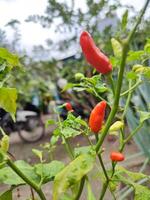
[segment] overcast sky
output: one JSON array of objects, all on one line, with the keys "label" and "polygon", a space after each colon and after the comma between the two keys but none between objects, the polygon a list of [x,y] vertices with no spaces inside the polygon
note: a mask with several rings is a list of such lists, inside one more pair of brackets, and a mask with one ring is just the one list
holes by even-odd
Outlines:
[{"label": "overcast sky", "polygon": [[[22,38],[22,45],[23,47],[31,49],[33,45],[45,44],[44,43],[44,41],[49,38],[55,40],[61,36],[57,36],[52,29],[46,29],[42,28],[40,24],[30,23],[25,22],[25,20],[29,15],[38,14],[44,14],[48,0],[0,0],[0,28],[4,29],[4,27],[7,31],[8,37],[11,38],[11,31],[6,27],[4,26],[12,19],[18,19],[21,23],[20,27]],[[139,0],[121,0],[122,3],[127,3],[131,5],[134,5],[137,10],[141,9],[144,2],[145,1]],[[84,9],[84,0],[76,0],[77,6],[79,6]],[[64,1],[68,1],[70,0],[66,0]]]}]

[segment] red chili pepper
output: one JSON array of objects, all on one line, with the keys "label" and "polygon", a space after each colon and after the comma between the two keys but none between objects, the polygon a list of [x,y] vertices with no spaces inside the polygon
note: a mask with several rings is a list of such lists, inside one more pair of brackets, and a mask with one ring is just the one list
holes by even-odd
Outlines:
[{"label": "red chili pepper", "polygon": [[112,66],[107,56],[102,53],[97,47],[95,44],[93,39],[89,33],[85,31],[84,30],[81,34],[80,39],[80,44],[84,55],[89,64],[90,64],[99,72],[103,74],[106,74],[112,71]]},{"label": "red chili pepper", "polygon": [[94,133],[97,133],[101,130],[105,114],[106,104],[106,103],[107,102],[103,101],[99,103],[95,106],[90,115],[89,122],[89,126]]},{"label": "red chili pepper", "polygon": [[110,157],[111,160],[116,162],[123,161],[125,158],[123,154],[119,152],[111,152]]},{"label": "red chili pepper", "polygon": [[68,102],[65,104],[66,110],[70,111],[74,111],[73,110],[72,106],[70,102]]}]

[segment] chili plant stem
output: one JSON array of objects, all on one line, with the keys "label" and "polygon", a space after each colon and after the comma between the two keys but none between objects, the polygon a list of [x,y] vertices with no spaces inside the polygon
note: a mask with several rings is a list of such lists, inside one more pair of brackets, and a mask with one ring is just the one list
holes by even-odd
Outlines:
[{"label": "chili plant stem", "polygon": [[[128,95],[125,106],[124,111],[122,115],[122,119],[124,119],[129,105],[132,95],[132,91],[130,90],[128,94]],[[132,80],[130,80],[129,83],[129,89],[131,89],[132,84]]]},{"label": "chili plant stem", "polygon": [[14,164],[9,158],[7,161],[7,165],[20,177],[29,185],[36,191],[39,196],[41,200],[46,200],[46,198],[40,187],[39,187],[31,180]]},{"label": "chili plant stem", "polygon": [[108,73],[108,80],[110,83],[112,90],[114,96],[115,94],[115,90],[114,81],[112,77],[112,76],[111,72],[109,75]]},{"label": "chili plant stem", "polygon": [[125,143],[126,143],[139,131],[142,127],[144,122],[143,122],[139,124],[135,130],[133,130],[133,132],[125,139]]},{"label": "chili plant stem", "polygon": [[120,96],[122,96],[126,95],[130,92],[132,91],[138,86],[142,83],[142,80],[137,81],[131,88],[130,88],[126,91],[120,94]]},{"label": "chili plant stem", "polygon": [[[63,139],[65,144],[65,148],[67,152],[71,159],[75,158],[74,157],[73,151],[70,145],[70,144],[63,134],[62,133],[62,137]],[[59,114],[60,113],[57,113],[57,117],[58,119],[59,125],[62,131],[62,127],[61,120]]]},{"label": "chili plant stem", "polygon": [[78,192],[74,200],[79,200],[79,199],[81,195],[83,190],[86,177],[87,176],[83,176],[81,180]]},{"label": "chili plant stem", "polygon": [[103,198],[105,194],[109,184],[109,181],[106,181],[103,185],[103,186],[99,200],[103,200]]},{"label": "chili plant stem", "polygon": [[[97,152],[97,157],[98,155],[99,161],[100,163],[106,179],[106,181],[109,181],[109,179],[106,168],[105,168],[101,155],[101,153]],[[98,141],[98,136],[99,135],[95,134],[96,141]]]},{"label": "chili plant stem", "polygon": [[[112,121],[116,114],[118,109],[120,96],[122,86],[124,70],[125,68],[127,56],[127,54],[129,50],[129,45],[139,24],[140,23],[143,16],[145,12],[150,0],[147,0],[134,26],[132,30],[129,34],[128,38],[123,42],[123,49],[121,61],[120,67],[119,74],[117,82],[117,86],[116,88],[114,101],[113,106],[107,121],[104,129],[98,142],[97,141],[96,150],[98,152],[106,136],[111,125]],[[102,200],[107,190],[109,183],[109,179],[108,181],[104,183],[101,195],[99,200]],[[132,133],[132,135],[131,137],[134,135]],[[131,139],[130,138],[126,138],[129,139]],[[113,178],[113,173],[112,176]]]}]

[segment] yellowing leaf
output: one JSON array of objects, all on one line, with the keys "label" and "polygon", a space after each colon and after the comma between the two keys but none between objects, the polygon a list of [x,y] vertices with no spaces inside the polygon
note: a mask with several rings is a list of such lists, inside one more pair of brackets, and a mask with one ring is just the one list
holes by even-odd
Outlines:
[{"label": "yellowing leaf", "polygon": [[53,195],[53,200],[58,200],[61,194],[62,194],[70,187],[74,185],[80,181],[84,175],[86,175],[93,167],[95,160],[95,156],[88,154],[83,154],[79,156],[68,165],[61,171],[57,174],[54,180]]}]

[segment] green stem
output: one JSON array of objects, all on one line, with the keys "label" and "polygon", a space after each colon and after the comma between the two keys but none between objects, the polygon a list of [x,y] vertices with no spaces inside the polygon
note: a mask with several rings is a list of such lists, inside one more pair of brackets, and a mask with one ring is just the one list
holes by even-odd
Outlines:
[{"label": "green stem", "polygon": [[148,158],[146,158],[142,166],[139,171],[140,173],[144,173],[143,172],[146,168],[147,164],[148,164],[150,159]]},{"label": "green stem", "polygon": [[74,159],[74,156],[73,151],[70,145],[70,144],[64,136],[65,135],[62,135],[64,142],[66,150],[67,151],[69,156],[70,156],[71,159]]},{"label": "green stem", "polygon": [[79,199],[81,195],[83,190],[86,177],[87,176],[83,176],[81,180],[78,192],[74,200],[79,200]]},{"label": "green stem", "polygon": [[[109,178],[105,167],[101,156],[101,153],[98,152],[97,155],[100,163],[106,179],[106,181],[109,181]],[[98,136],[99,135],[95,134],[96,141],[98,141]]]},{"label": "green stem", "polygon": [[137,86],[138,86],[143,82],[140,80],[136,82],[135,85],[134,85],[126,91],[120,94],[120,96],[122,96],[126,95],[130,92],[134,90]]},{"label": "green stem", "polygon": [[114,81],[112,77],[112,74],[110,74],[112,73],[108,74],[108,80],[110,83],[112,90],[112,91],[115,96],[115,90]]},{"label": "green stem", "polygon": [[20,177],[29,185],[36,191],[39,196],[41,200],[46,200],[46,198],[42,191],[40,187],[39,187],[25,175],[10,159],[7,160],[7,165]]},{"label": "green stem", "polygon": [[103,186],[99,200],[103,200],[103,198],[105,194],[109,184],[109,182],[108,181],[104,183]]},{"label": "green stem", "polygon": [[128,42],[129,43],[132,39],[138,26],[139,25],[146,10],[150,1],[150,0],[146,0],[145,4],[141,12],[141,13],[138,18],[135,24],[135,26],[134,26],[132,31],[130,32],[127,40]]},{"label": "green stem", "polygon": [[144,122],[142,122],[135,128],[137,129],[133,130],[133,132],[125,139],[124,143],[126,143],[139,131],[142,127]]},{"label": "green stem", "polygon": [[[67,140],[63,134],[62,137],[64,141],[66,150],[69,155],[71,159],[74,159],[74,156],[73,151],[71,147],[69,142]],[[61,120],[58,112],[57,114],[58,120],[61,131],[62,133],[62,127]]]},{"label": "green stem", "polygon": [[[122,115],[122,119],[124,119],[125,116],[130,102],[132,95],[132,90],[130,90],[128,94],[127,100],[125,106],[124,111]],[[132,80],[130,80],[129,83],[129,89],[131,89],[132,84]]]}]

